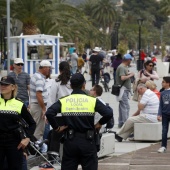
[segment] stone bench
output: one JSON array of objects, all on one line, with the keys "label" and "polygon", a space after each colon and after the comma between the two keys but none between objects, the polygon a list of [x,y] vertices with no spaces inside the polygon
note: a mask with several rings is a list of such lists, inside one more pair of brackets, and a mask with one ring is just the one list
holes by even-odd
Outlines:
[{"label": "stone bench", "polygon": [[[157,122],[159,123],[135,123],[134,126],[134,140],[143,141],[158,141],[162,140],[162,122]],[[168,139],[170,136],[170,130],[168,133]]]},{"label": "stone bench", "polygon": [[115,134],[113,133],[105,133],[103,134],[102,135],[100,149],[100,151],[98,153],[98,158],[100,158],[113,153],[115,152]]}]

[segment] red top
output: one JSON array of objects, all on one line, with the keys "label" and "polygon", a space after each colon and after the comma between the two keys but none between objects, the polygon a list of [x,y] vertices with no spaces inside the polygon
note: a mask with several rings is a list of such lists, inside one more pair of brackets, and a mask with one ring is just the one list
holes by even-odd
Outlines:
[{"label": "red top", "polygon": [[143,60],[145,59],[146,55],[144,52],[140,52],[140,59]]}]

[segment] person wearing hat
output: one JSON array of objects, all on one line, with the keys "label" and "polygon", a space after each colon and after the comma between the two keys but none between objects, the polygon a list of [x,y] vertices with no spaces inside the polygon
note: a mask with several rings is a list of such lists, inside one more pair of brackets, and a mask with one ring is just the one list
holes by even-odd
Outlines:
[{"label": "person wearing hat", "polygon": [[[95,132],[101,128],[103,124],[107,123],[113,116],[113,112],[111,108],[109,108],[96,98],[86,95],[83,89],[85,89],[85,79],[83,75],[79,73],[77,73],[72,76],[70,81],[73,92],[68,96],[61,98],[48,109],[46,113],[46,117],[53,128],[59,133],[65,130],[65,137],[63,149],[63,154],[62,161],[61,170],[66,170],[68,169],[73,170],[77,170],[79,164],[81,164],[83,170],[97,170],[98,165],[97,150],[95,143]],[[64,125],[59,126],[57,121],[55,117],[58,113],[62,113]],[[94,126],[94,118],[95,112],[98,112],[102,117]]]},{"label": "person wearing hat", "polygon": [[27,73],[23,71],[23,69],[24,63],[22,58],[15,58],[14,61],[14,65],[13,63],[14,70],[7,75],[13,77],[18,87],[18,89],[17,98],[18,98],[23,101],[27,108],[29,105],[29,97],[30,81],[30,75]]},{"label": "person wearing hat", "polygon": [[100,54],[99,56],[100,49],[99,47],[95,47],[93,50],[93,52],[89,59],[89,64],[91,73],[92,83],[92,88],[95,84],[99,84],[100,74],[100,64],[103,60],[103,58]]},{"label": "person wearing hat", "polygon": [[48,94],[46,84],[46,76],[48,76],[52,68],[53,68],[51,64],[48,60],[42,60],[39,65],[39,70],[31,77],[30,84],[30,111],[36,123],[36,129],[34,135],[37,139],[41,141],[42,140],[45,126],[45,115],[47,102],[48,98]]},{"label": "person wearing hat", "polygon": [[124,122],[128,119],[129,115],[130,106],[128,101],[131,90],[131,77],[135,76],[134,75],[134,73],[130,73],[128,70],[128,66],[129,66],[132,60],[132,56],[129,54],[125,54],[123,57],[122,63],[119,65],[116,71],[116,85],[120,85],[122,86],[120,92],[119,96],[117,98],[119,102],[119,111],[118,126],[119,128],[123,126]]},{"label": "person wearing hat", "polygon": [[[30,140],[30,138],[33,134],[36,126],[36,124],[31,115],[28,111],[25,105],[21,101],[16,98],[17,90],[17,86],[14,79],[9,76],[5,76],[7,77],[2,77],[0,83],[0,90],[1,94],[0,101],[0,169],[4,168],[5,161],[3,160],[7,159],[8,169],[22,170],[23,156],[23,150],[28,144]],[[27,129],[26,133],[20,133],[21,129],[20,130],[20,125],[19,123],[21,119],[25,119],[23,120],[29,125]]]}]

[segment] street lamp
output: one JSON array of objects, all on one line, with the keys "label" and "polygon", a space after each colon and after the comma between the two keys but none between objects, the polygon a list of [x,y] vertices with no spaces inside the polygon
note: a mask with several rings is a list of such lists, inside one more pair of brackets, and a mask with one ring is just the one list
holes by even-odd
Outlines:
[{"label": "street lamp", "polygon": [[4,35],[3,34],[4,46],[4,54],[6,60],[6,38],[5,40],[6,35],[6,31],[7,19],[8,18],[4,17],[1,19],[1,21],[3,25]]},{"label": "street lamp", "polygon": [[137,61],[137,69],[138,71],[142,69],[143,67],[143,60],[142,62],[140,54],[141,46],[141,27],[143,23],[144,18],[143,20],[143,18],[138,18],[137,20],[139,27],[139,42],[138,47],[139,53],[139,57]]},{"label": "street lamp", "polygon": [[111,50],[115,49],[116,47],[116,30],[114,28],[111,34]]},{"label": "street lamp", "polygon": [[120,22],[115,22],[115,27],[114,25],[116,32],[116,48],[118,45],[118,31],[120,26]]},{"label": "street lamp", "polygon": [[3,27],[1,22],[0,25],[0,39],[1,49],[0,50],[2,55],[3,47],[2,49],[3,39]]}]

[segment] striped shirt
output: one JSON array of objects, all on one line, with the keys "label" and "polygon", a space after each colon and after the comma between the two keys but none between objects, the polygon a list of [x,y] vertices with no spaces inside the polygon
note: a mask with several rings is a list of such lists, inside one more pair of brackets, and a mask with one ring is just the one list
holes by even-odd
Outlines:
[{"label": "striped shirt", "polygon": [[47,91],[45,80],[45,76],[42,74],[38,72],[37,72],[31,77],[30,84],[30,103],[34,103],[32,102],[38,103],[37,96],[36,98],[36,93],[37,91],[41,91],[42,93],[44,103],[47,103],[48,92]]},{"label": "striped shirt", "polygon": [[140,114],[146,114],[146,118],[147,118],[153,122],[157,122],[157,117],[159,105],[159,100],[157,96],[154,92],[149,89],[147,89],[144,94],[143,94],[141,99],[140,102],[141,104],[145,105],[144,109],[142,110]]}]

